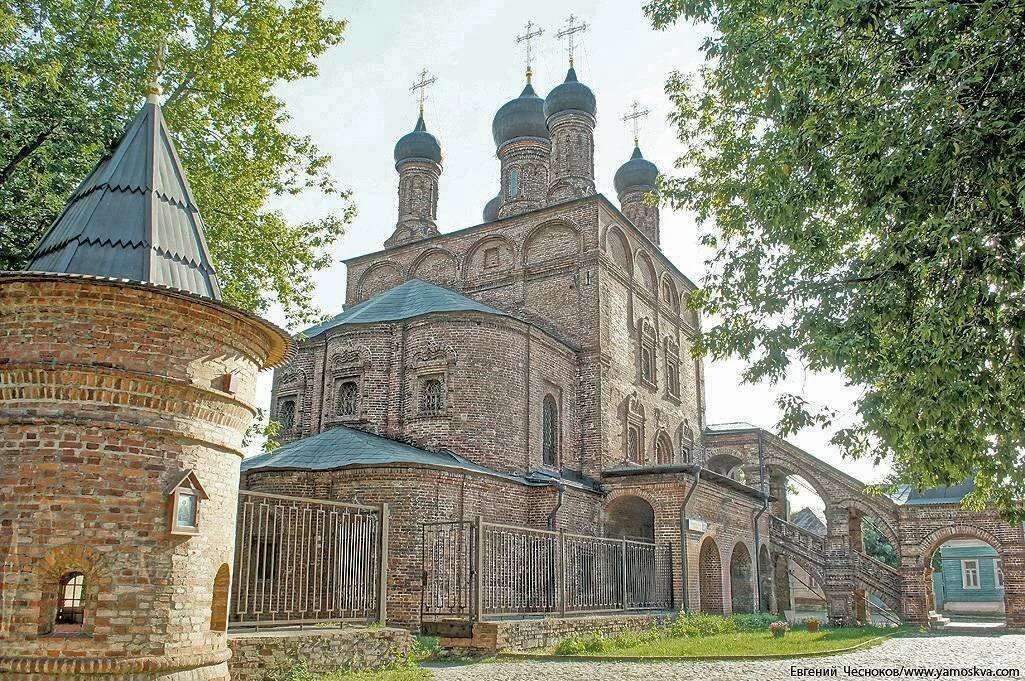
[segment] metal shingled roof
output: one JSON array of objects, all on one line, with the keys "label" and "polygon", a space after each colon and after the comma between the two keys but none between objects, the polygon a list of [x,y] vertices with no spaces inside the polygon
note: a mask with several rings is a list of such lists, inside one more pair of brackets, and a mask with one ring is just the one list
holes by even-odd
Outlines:
[{"label": "metal shingled roof", "polygon": [[393,464],[407,464],[449,468],[501,477],[528,485],[545,486],[551,482],[501,472],[475,464],[466,459],[448,451],[432,452],[401,442],[344,426],[336,426],[318,434],[285,444],[271,452],[247,458],[242,461],[241,468],[243,472],[263,470],[312,470],[319,471],[334,470],[354,466],[377,466]]},{"label": "metal shingled roof", "polygon": [[205,242],[203,222],[190,189],[160,107],[156,102],[148,101],[134,118],[112,153],[102,159],[71,196],[66,207],[36,248],[27,269],[33,271],[81,274],[132,280],[167,286],[220,301],[221,293]]},{"label": "metal shingled roof", "polygon": [[961,503],[965,496],[975,489],[974,480],[970,479],[957,485],[951,486],[942,486],[927,488],[919,491],[909,486],[902,486],[892,499],[898,504],[905,505],[948,504]]},{"label": "metal shingled roof", "polygon": [[344,324],[369,323],[402,320],[434,312],[474,311],[504,316],[512,316],[507,313],[451,290],[417,279],[411,279],[359,304],[354,306],[338,315],[302,332],[306,336],[311,338],[330,329]]}]

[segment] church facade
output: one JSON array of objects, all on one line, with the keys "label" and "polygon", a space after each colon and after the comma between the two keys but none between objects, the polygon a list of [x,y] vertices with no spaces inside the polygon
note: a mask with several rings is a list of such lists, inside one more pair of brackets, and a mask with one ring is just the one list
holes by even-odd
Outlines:
[{"label": "church facade", "polygon": [[442,234],[435,221],[442,160],[440,146],[422,119],[394,148],[399,181],[397,223],[383,250],[347,260],[346,311],[303,333],[295,359],[275,372],[272,412],[282,426],[279,449],[244,462],[242,487],[255,491],[389,504],[394,514],[389,612],[396,621],[415,625],[420,598],[419,527],[424,522],[473,518],[585,533],[656,539],[674,544],[677,604],[699,599],[698,546],[681,535],[681,503],[717,537],[725,566],[738,542],[744,547],[746,566],[754,566],[760,537],[768,537],[764,495],[735,470],[707,470],[701,488],[693,490],[693,469],[705,458],[704,375],[691,350],[700,320],[685,304],[695,286],[660,250],[659,210],[653,201],[658,171],[637,149],[615,174],[616,204],[595,191],[593,153],[596,100],[571,67],[564,82],[542,99],[528,82],[521,94],[501,107],[492,122],[502,190],[485,206],[482,224]]}]

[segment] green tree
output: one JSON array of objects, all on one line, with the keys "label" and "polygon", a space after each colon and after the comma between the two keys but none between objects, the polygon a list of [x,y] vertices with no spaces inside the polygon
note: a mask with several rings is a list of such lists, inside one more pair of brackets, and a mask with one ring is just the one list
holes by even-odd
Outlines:
[{"label": "green tree", "polygon": [[862,524],[862,534],[864,542],[866,554],[876,559],[893,567],[899,567],[900,559],[894,547],[884,535],[879,531],[874,522],[867,518],[864,518]]},{"label": "green tree", "polygon": [[995,503],[1009,519],[1025,520],[1025,288],[1025,3],[1021,0],[770,0],[653,0],[644,10],[659,30],[681,19],[712,29],[702,48],[706,60],[697,74],[672,74],[666,86],[684,150],[675,177],[664,180],[664,194],[672,206],[694,210],[704,226],[702,240],[711,250],[705,287],[691,302],[718,320],[701,338],[699,352],[746,358],[746,381],[779,381],[795,361],[814,371],[836,371],[862,390],[854,427],[840,427],[832,410],[813,406],[796,394],[781,398],[783,432],[814,424],[833,429],[833,441],[851,456],[892,457],[896,481],[923,486],[955,484],[973,476],[977,487],[968,504]]},{"label": "green tree", "polygon": [[[288,131],[288,113],[274,91],[276,84],[316,75],[315,58],[340,41],[345,23],[322,16],[322,0],[6,0],[0,3],[0,269],[21,269],[35,244],[76,186],[117,139],[140,105],[161,45],[167,45],[159,76],[164,92],[164,109],[206,224],[209,247],[229,302],[253,311],[264,311],[273,300],[280,302],[292,323],[311,318],[311,272],[329,264],[325,251],[355,214],[352,204],[328,172],[329,159],[307,138]],[[265,205],[270,197],[296,195],[309,191],[325,197],[336,212],[314,221],[295,225]]]}]

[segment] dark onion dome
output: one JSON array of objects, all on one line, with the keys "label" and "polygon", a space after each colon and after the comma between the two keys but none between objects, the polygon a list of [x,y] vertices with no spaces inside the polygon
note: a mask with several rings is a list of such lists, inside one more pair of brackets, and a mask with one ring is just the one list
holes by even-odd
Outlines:
[{"label": "dark onion dome", "polygon": [[529,81],[519,97],[504,104],[495,115],[492,126],[495,143],[497,147],[513,139],[521,137],[531,137],[548,139],[549,135],[545,121],[544,110],[544,101],[535,93]]},{"label": "dark onion dome", "polygon": [[440,144],[435,137],[426,130],[422,112],[421,112],[414,130],[400,138],[394,147],[394,155],[395,163],[398,164],[405,160],[424,159],[431,161],[440,165],[442,160]]},{"label": "dark onion dome", "polygon": [[498,216],[498,211],[502,202],[502,195],[500,193],[486,203],[483,212],[483,221],[486,223],[495,221]]},{"label": "dark onion dome", "polygon": [[617,193],[622,192],[627,188],[641,186],[656,186],[658,170],[655,164],[643,158],[640,148],[636,146],[630,159],[619,168],[614,177],[614,185]]},{"label": "dark onion dome", "polygon": [[589,88],[578,81],[574,68],[570,67],[565,81],[553,89],[546,97],[544,103],[544,112],[546,119],[560,112],[572,110],[582,111],[594,117],[596,110],[596,103],[595,96]]}]

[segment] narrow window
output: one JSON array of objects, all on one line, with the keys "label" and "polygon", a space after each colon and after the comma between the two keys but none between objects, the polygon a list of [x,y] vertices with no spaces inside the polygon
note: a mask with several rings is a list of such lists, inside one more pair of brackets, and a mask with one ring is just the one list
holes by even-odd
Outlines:
[{"label": "narrow window", "polygon": [[423,379],[421,384],[420,407],[421,414],[436,414],[441,412],[444,407],[444,386],[442,377],[431,377]]},{"label": "narrow window", "polygon": [[519,193],[519,187],[520,183],[519,170],[515,168],[509,169],[508,180],[507,196],[511,198],[517,196]]},{"label": "narrow window", "polygon": [[654,355],[653,348],[652,348],[646,344],[642,347],[641,356],[641,368],[642,376],[645,380],[650,382],[654,380]]},{"label": "narrow window", "polygon": [[59,580],[58,593],[58,601],[55,622],[58,625],[82,626],[84,619],[84,598],[85,576],[80,572],[73,572],[65,575]]},{"label": "narrow window", "polygon": [[666,345],[665,361],[666,369],[666,390],[671,396],[680,397],[680,387],[679,364],[678,350],[674,343],[667,340]]},{"label": "narrow window", "polygon": [[278,409],[278,421],[281,425],[282,429],[286,431],[293,429],[295,425],[296,407],[296,403],[294,399],[286,399],[281,402]]},{"label": "narrow window", "polygon": [[673,462],[672,444],[668,441],[667,436],[662,436],[656,442],[656,462],[661,465],[667,465]]},{"label": "narrow window", "polygon": [[336,413],[340,416],[358,416],[359,397],[358,384],[353,380],[344,380],[338,385],[337,396]]},{"label": "narrow window", "polygon": [[627,450],[629,460],[638,463],[642,463],[640,448],[640,435],[637,427],[633,426],[629,426],[627,430]]},{"label": "narrow window", "polygon": [[973,559],[969,560],[962,560],[962,568],[963,588],[968,589],[976,589],[980,587],[979,576],[979,565],[978,560]]},{"label": "narrow window", "polygon": [[559,427],[558,422],[558,406],[553,396],[547,394],[543,400],[542,421],[542,445],[543,461],[546,465],[555,466],[558,460]]}]

